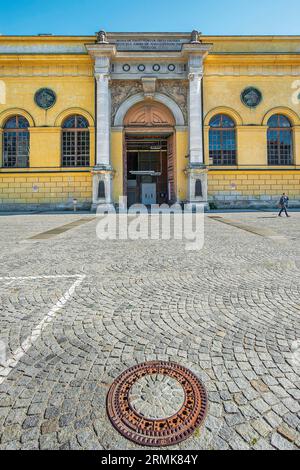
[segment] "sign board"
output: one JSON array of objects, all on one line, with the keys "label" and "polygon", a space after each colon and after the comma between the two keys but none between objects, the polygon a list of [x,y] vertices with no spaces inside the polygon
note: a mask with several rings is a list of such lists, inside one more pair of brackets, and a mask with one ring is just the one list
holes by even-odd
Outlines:
[{"label": "sign board", "polygon": [[117,50],[120,51],[181,51],[182,45],[188,41],[177,39],[173,40],[161,40],[117,40],[116,42]]}]

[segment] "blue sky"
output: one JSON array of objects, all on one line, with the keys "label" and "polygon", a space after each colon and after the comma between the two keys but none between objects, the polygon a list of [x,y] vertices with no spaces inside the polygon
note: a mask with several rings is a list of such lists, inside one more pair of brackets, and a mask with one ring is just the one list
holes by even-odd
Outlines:
[{"label": "blue sky", "polygon": [[105,29],[109,31],[189,31],[196,28],[206,34],[300,34],[300,0],[249,0],[192,0],[60,0],[0,0],[0,34],[18,34],[22,35],[44,33],[79,35],[86,35],[91,34],[100,29]]}]

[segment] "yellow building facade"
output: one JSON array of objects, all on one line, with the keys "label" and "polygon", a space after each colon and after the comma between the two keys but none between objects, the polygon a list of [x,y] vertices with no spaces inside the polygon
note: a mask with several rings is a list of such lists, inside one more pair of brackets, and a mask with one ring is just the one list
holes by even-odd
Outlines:
[{"label": "yellow building facade", "polygon": [[212,208],[235,207],[274,207],[283,191],[289,194],[291,206],[300,207],[300,37],[221,37],[204,36],[197,33],[105,33],[101,31],[96,36],[84,37],[38,36],[30,37],[0,36],[0,210],[72,209],[75,199],[79,208],[92,209],[120,204],[120,197],[126,196],[129,205],[136,203],[153,204],[183,202],[208,205]]}]

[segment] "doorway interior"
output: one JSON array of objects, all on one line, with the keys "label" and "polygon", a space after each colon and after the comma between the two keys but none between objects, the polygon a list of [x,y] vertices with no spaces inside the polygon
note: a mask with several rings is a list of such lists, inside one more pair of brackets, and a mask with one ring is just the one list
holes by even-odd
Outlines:
[{"label": "doorway interior", "polygon": [[125,133],[124,178],[124,192],[127,196],[127,202],[129,207],[134,204],[143,204],[147,206],[154,204],[172,204],[175,199],[173,152],[174,154],[174,133],[148,134],[141,134]]}]

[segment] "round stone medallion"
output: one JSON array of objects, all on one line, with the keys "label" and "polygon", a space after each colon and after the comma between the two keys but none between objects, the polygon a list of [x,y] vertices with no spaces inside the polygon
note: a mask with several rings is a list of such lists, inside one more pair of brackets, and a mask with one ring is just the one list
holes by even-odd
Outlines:
[{"label": "round stone medallion", "polygon": [[188,438],[204,421],[207,409],[207,396],[205,388],[198,378],[189,370],[180,365],[172,363],[158,361],[138,365],[131,368],[122,373],[112,384],[107,396],[107,412],[112,425],[126,438],[140,445],[157,447],[174,445]]},{"label": "round stone medallion", "polygon": [[48,88],[42,88],[35,93],[35,103],[41,108],[46,110],[51,108],[55,104],[56,100],[56,95],[54,91]]},{"label": "round stone medallion", "polygon": [[152,68],[154,69],[152,70],[156,72],[160,71],[161,68],[159,64],[154,64]]},{"label": "round stone medallion", "polygon": [[244,104],[248,107],[250,108],[254,108],[258,106],[261,103],[262,99],[262,93],[257,88],[251,87],[247,87],[241,94],[241,99]]}]

